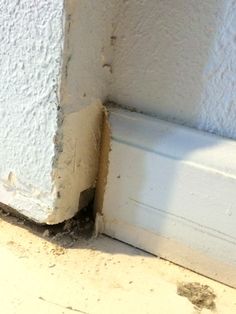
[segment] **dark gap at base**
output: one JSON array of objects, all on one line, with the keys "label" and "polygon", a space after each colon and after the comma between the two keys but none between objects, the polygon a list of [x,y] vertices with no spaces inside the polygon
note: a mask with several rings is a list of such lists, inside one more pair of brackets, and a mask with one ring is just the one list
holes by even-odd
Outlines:
[{"label": "dark gap at base", "polygon": [[94,209],[93,207],[94,197],[87,206],[79,210],[75,216],[70,219],[58,224],[53,225],[41,224],[35,222],[21,215],[13,209],[1,203],[0,204],[0,218],[14,225],[22,226],[24,228],[29,230],[33,233],[45,239],[65,248],[69,248],[75,246],[79,239],[89,240],[93,236],[94,232],[95,219],[94,214]]}]

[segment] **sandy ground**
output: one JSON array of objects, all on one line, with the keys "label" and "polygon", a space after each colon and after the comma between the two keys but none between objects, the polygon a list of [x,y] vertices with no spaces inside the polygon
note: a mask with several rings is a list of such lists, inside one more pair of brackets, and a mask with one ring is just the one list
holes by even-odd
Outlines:
[{"label": "sandy ground", "polygon": [[[48,313],[52,314],[63,313],[67,314],[78,313],[100,314],[111,313],[139,313],[176,314],[207,313],[236,314],[236,290],[223,285],[157,258],[124,244],[101,235],[98,239],[89,239],[81,238],[77,240],[71,248],[64,248],[57,244],[53,243],[40,234],[23,225],[15,225],[4,219],[0,218],[0,250],[1,306],[0,311],[4,314],[26,314],[30,313],[41,314]],[[198,310],[187,298],[177,295],[177,285],[181,282],[197,282],[208,286],[214,291],[216,307],[213,311],[205,309]]]}]

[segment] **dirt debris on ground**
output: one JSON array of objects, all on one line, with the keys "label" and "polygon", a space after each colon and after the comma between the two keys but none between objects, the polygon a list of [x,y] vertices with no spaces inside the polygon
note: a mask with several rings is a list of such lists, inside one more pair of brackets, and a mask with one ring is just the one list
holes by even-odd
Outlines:
[{"label": "dirt debris on ground", "polygon": [[211,288],[207,285],[203,285],[197,282],[193,282],[187,283],[182,282],[177,284],[177,294],[184,297],[188,298],[189,301],[196,306],[196,308],[200,310],[204,308],[211,310],[215,310],[215,300],[216,296],[212,288]]},{"label": "dirt debris on ground", "polygon": [[6,211],[8,209],[0,208],[0,216],[7,221],[16,225],[21,225],[27,229],[31,229],[34,233],[43,238],[54,243],[59,246],[65,248],[71,248],[75,246],[81,238],[85,239],[89,239],[93,236],[94,228],[94,221],[93,212],[90,206],[82,209],[72,218],[62,223],[54,225],[50,225],[38,224],[26,219],[23,217],[18,217],[11,213]]},{"label": "dirt debris on ground", "polygon": [[213,294],[217,295],[215,314],[231,314],[236,313],[236,294],[235,290],[166,261],[157,258],[147,253],[100,234],[98,238],[93,237],[93,216],[89,216],[84,209],[81,215],[61,224],[55,226],[39,225],[6,213],[0,216],[0,272],[2,292],[4,296],[1,300],[1,312],[5,314],[15,313],[19,314],[32,313],[36,310],[37,314],[49,313],[54,314],[69,314],[73,312],[96,314],[110,314],[112,308],[112,313],[161,314],[179,313],[184,314],[211,313],[207,308],[197,307],[186,298],[176,293],[176,282],[193,283],[198,282],[214,289]]}]

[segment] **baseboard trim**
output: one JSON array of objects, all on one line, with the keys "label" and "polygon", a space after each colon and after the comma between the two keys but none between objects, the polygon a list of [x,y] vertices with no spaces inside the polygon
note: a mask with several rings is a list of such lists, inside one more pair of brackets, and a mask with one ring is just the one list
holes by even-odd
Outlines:
[{"label": "baseboard trim", "polygon": [[111,151],[109,155],[109,169],[103,207],[105,233],[126,242],[200,273],[229,285],[236,287],[236,230],[234,221],[236,216],[236,142],[231,140],[160,120],[124,110],[115,109],[110,112],[111,138]]}]

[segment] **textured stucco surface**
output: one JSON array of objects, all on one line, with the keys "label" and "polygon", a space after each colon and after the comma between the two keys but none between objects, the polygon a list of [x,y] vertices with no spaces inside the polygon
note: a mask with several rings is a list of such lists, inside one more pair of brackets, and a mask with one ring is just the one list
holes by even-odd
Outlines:
[{"label": "textured stucco surface", "polygon": [[111,75],[109,66],[112,49],[110,47],[111,22],[117,1],[99,1],[53,0],[17,1],[3,0],[0,5],[0,35],[1,39],[0,52],[0,116],[1,120],[0,137],[1,141],[0,160],[0,201],[16,209],[21,213],[39,222],[57,223],[73,216],[78,210],[81,192],[95,186],[98,164],[100,140],[100,129],[102,117],[102,102],[108,93],[107,88]]},{"label": "textured stucco surface", "polygon": [[134,107],[138,110],[180,123],[229,137],[236,138],[236,128],[235,124],[236,112],[236,43],[235,39],[236,33],[236,1],[232,0],[187,1],[183,0],[171,1],[146,1],[142,0],[134,1],[125,1],[115,19],[116,27],[114,33],[117,37],[113,60],[113,76],[109,98],[125,106]]},{"label": "textured stucco surface", "polygon": [[111,73],[109,65],[111,63],[112,51],[110,43],[110,38],[112,30],[112,20],[119,2],[116,0],[109,1],[104,0],[94,1],[87,1],[67,0],[65,3],[65,19],[63,53],[63,65],[61,73],[60,98],[60,103],[63,110],[63,122],[58,132],[58,137],[62,139],[60,142],[62,150],[58,155],[57,164],[53,171],[54,184],[57,192],[57,197],[54,205],[55,210],[48,218],[48,223],[55,223],[72,217],[78,209],[80,198],[80,192],[95,187],[97,175],[100,150],[100,143],[102,116],[102,103],[106,98],[111,78]]},{"label": "textured stucco surface", "polygon": [[[42,209],[52,208],[53,199],[52,190],[52,166],[55,153],[54,138],[57,128],[57,117],[58,97],[57,92],[60,76],[63,27],[63,0],[40,0],[35,1],[21,0],[5,0],[0,2],[0,67],[1,71],[0,82],[0,117],[1,121],[0,136],[1,141],[0,160],[1,201],[21,210],[26,214],[35,208],[35,218],[40,220],[43,215]],[[30,199],[25,202],[26,197]]]},{"label": "textured stucco surface", "polygon": [[224,1],[224,5],[221,11],[219,22],[215,30],[214,40],[203,75],[203,88],[202,97],[199,106],[199,113],[198,124],[200,128],[228,137],[236,138],[236,55],[236,1],[234,0]]},{"label": "textured stucco surface", "polygon": [[0,136],[1,141],[0,160],[0,202],[10,205],[19,211],[37,221],[54,223],[71,217],[78,208],[80,192],[95,186],[99,154],[101,115],[101,104],[107,97],[125,106],[134,107],[138,110],[164,118],[226,136],[236,138],[235,120],[236,116],[235,74],[236,70],[235,12],[236,4],[235,0],[183,1],[153,1],[139,0],[135,1],[101,0],[96,1],[58,0],[2,0],[0,4],[0,66],[1,70],[0,83],[0,117],[1,121]]}]

